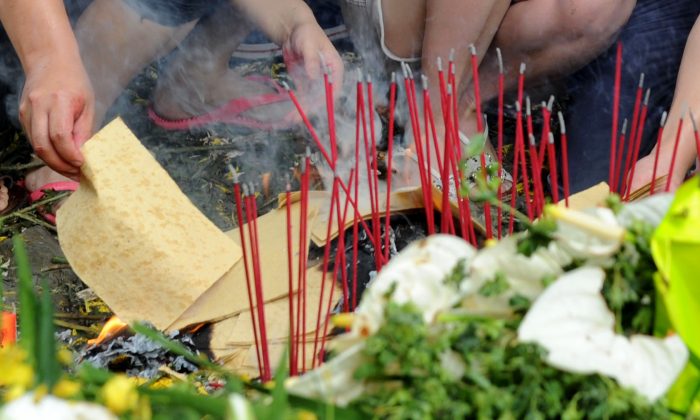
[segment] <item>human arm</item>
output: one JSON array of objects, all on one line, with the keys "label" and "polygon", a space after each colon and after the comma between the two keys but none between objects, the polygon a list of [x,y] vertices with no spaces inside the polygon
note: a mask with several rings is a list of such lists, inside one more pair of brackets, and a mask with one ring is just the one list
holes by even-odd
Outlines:
[{"label": "human arm", "polygon": [[[237,7],[274,42],[283,47],[285,58],[289,65],[299,62],[303,65],[303,76],[313,81],[319,78],[323,73],[321,56],[331,71],[335,85],[340,86],[343,79],[343,63],[337,51],[319,25],[309,7],[302,0],[232,0],[233,4]],[[339,88],[335,92],[341,92]]]},{"label": "human arm", "polygon": [[81,61],[77,43],[61,0],[3,0],[0,4],[0,19],[17,52],[25,72],[26,78],[20,101],[20,120],[37,155],[53,169],[67,176],[77,178],[83,159],[78,147],[89,138],[92,128],[94,96],[90,82]]},{"label": "human arm", "polygon": [[[687,41],[676,84],[675,94],[661,141],[649,155],[639,160],[635,169],[635,175],[630,185],[632,192],[652,181],[654,161],[657,147],[659,149],[659,158],[657,172],[657,178],[669,174],[677,132],[681,116],[684,115],[684,121],[679,142],[671,183],[671,190],[675,190],[682,182],[686,173],[693,164],[697,156],[695,138],[687,107],[695,113],[696,117],[700,114],[700,86],[697,82],[695,71],[700,65],[700,17],[696,22]],[[695,123],[700,123],[697,119]]]}]

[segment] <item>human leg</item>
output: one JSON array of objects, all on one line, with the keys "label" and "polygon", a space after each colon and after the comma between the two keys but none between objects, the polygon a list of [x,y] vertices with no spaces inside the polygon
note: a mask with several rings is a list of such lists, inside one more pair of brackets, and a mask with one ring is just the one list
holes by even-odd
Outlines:
[{"label": "human leg", "polygon": [[[184,119],[205,114],[235,99],[276,92],[271,85],[247,79],[231,69],[229,65],[230,57],[251,30],[253,26],[240,11],[227,4],[222,4],[216,11],[202,18],[170,59],[159,78],[154,94],[154,110],[158,115],[171,120]],[[259,120],[272,121],[280,119],[291,110],[289,103],[276,103],[258,107],[242,114]]]}]

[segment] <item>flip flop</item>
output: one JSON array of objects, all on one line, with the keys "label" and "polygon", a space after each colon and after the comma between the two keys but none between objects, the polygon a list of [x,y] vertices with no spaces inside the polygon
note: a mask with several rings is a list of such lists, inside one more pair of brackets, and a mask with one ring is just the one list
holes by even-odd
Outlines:
[{"label": "flip flop", "polygon": [[298,118],[296,110],[292,110],[284,118],[267,122],[241,115],[256,107],[289,101],[289,96],[285,89],[269,77],[252,75],[244,79],[271,84],[275,88],[275,93],[269,93],[233,99],[224,105],[207,114],[183,119],[172,120],[161,117],[155,111],[151,105],[148,110],[148,114],[151,120],[158,126],[167,130],[173,130],[184,131],[214,123],[222,123],[263,130],[274,130],[290,128],[298,123]]},{"label": "flip flop", "polygon": [[[44,197],[46,191],[76,191],[80,183],[73,181],[61,181],[45,184],[40,188],[30,193],[29,196],[30,202],[34,203]],[[55,225],[56,223],[56,215],[43,209],[38,210],[45,220]]]},{"label": "flip flop", "polygon": [[27,202],[28,194],[25,188],[18,183],[13,182],[12,178],[8,176],[0,176],[0,182],[4,183],[8,191],[8,203],[5,209],[0,211],[0,217],[9,214],[18,209]]}]

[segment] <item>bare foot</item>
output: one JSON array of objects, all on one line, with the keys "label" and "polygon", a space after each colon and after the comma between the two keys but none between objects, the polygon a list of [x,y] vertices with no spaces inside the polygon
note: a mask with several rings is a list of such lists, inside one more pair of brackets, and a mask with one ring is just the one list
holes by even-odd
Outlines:
[{"label": "bare foot", "polygon": [[5,211],[8,207],[9,203],[9,191],[7,187],[4,183],[0,184],[0,213]]},{"label": "bare foot", "polygon": [[72,180],[59,174],[48,167],[42,167],[29,173],[26,177],[25,184],[28,191],[32,192],[38,190],[49,183],[60,182],[66,182],[64,181],[72,182]]},{"label": "bare foot", "polygon": [[[155,112],[162,117],[169,119],[184,119],[206,114],[224,105],[233,99],[254,97],[263,94],[276,93],[275,89],[268,83],[254,81],[243,77],[232,70],[228,69],[218,76],[210,69],[209,73],[199,72],[191,67],[184,71],[181,65],[168,71],[160,77],[154,93],[153,103]],[[240,115],[264,122],[279,121],[295,109],[288,100],[267,105],[255,106]]]}]

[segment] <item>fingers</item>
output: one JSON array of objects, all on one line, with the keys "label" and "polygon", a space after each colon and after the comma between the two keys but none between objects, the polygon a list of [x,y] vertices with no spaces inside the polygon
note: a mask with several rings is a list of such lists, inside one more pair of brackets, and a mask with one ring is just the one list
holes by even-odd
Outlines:
[{"label": "fingers", "polygon": [[50,167],[58,172],[68,176],[75,176],[80,172],[77,166],[62,158],[53,143],[50,136],[50,122],[49,107],[36,100],[30,98],[27,104],[22,106],[23,110],[23,116],[22,121],[28,136],[36,154]]},{"label": "fingers", "polygon": [[75,111],[71,108],[83,109],[82,104],[71,104],[69,99],[65,97],[58,97],[54,103],[49,113],[49,138],[56,151],[60,158],[77,168],[82,165],[83,159],[81,154],[77,146],[73,140],[74,122],[74,117]]}]

